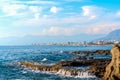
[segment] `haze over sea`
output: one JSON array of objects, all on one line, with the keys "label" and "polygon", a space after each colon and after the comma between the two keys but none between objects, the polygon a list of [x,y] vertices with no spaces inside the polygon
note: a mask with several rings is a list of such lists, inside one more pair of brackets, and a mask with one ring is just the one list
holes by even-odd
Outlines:
[{"label": "haze over sea", "polygon": [[[76,56],[72,54],[70,54],[70,52],[82,50],[81,51],[103,50],[109,50],[113,47],[109,46],[90,46],[86,47],[82,46],[0,46],[0,76],[0,80],[92,80],[89,76],[85,76],[84,79],[80,77],[83,77],[81,76],[76,77],[78,78],[68,76],[68,77],[63,76],[55,74],[45,73],[44,73],[37,71],[32,70],[22,67],[18,65],[18,62],[23,61],[34,62],[38,62],[38,63],[42,62],[43,59],[45,59],[47,60],[46,63],[47,64],[51,65],[57,63],[59,61],[66,60],[70,60],[75,58]],[[111,56],[100,55],[98,56],[94,55],[94,58],[108,58]],[[96,78],[96,80],[100,80],[98,79]]]}]

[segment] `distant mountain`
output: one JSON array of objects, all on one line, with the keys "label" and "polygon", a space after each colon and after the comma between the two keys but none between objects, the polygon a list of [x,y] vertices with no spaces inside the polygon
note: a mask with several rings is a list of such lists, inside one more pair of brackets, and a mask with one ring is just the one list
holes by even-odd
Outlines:
[{"label": "distant mountain", "polygon": [[118,30],[115,30],[111,32],[106,36],[102,38],[96,40],[102,40],[106,41],[111,40],[115,40],[120,41],[120,29],[116,29]]}]

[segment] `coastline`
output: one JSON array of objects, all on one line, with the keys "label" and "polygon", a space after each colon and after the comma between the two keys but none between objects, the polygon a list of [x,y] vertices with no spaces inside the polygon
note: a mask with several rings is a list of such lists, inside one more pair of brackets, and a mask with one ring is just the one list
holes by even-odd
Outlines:
[{"label": "coastline", "polygon": [[[54,74],[57,73],[60,75],[65,76],[81,77],[83,76],[92,78],[98,78],[98,79],[103,77],[105,70],[105,68],[110,61],[110,59],[100,59],[88,58],[84,58],[85,56],[79,57],[81,56],[77,56],[75,59],[67,61],[60,61],[53,65],[49,66],[45,65],[46,64],[42,65],[36,65],[35,62],[18,62],[18,64],[24,67],[28,68],[42,72],[46,72]],[[77,52],[73,52],[70,54],[74,54],[77,55],[82,53],[87,54],[88,57],[88,55],[99,54],[108,55],[110,54],[109,50],[97,50],[99,51],[88,52],[90,51],[84,52],[85,51],[81,52],[80,51],[76,53]],[[73,69],[75,68],[69,69],[69,67],[83,67],[81,66],[85,67],[89,67],[88,69],[84,71],[85,70],[79,69]]]},{"label": "coastline", "polygon": [[[108,51],[112,48],[109,46],[99,46],[95,47],[90,46],[86,47],[82,46],[75,46],[77,47],[71,46],[50,46],[16,46],[11,46],[13,47],[8,46],[4,47],[1,47],[1,51],[2,51],[1,56],[2,54],[2,64],[1,65],[9,67],[9,64],[11,64],[10,67],[13,66],[12,70],[17,69],[15,70],[19,70],[16,72],[19,72],[21,76],[25,74],[26,78],[28,79],[26,75],[36,76],[35,79],[36,78],[42,78],[39,76],[37,76],[38,74],[41,75],[45,75],[43,76],[49,75],[55,78],[54,76],[67,80],[70,79],[72,80],[77,79],[75,80],[84,79],[82,80],[86,79],[90,80],[94,79],[99,80],[103,73],[100,73],[99,69],[104,71],[104,67],[106,67],[102,65],[105,65],[108,61],[109,63],[110,54]],[[6,54],[7,56],[8,54],[11,55],[10,57],[6,58]],[[13,72],[12,72],[8,74],[14,74]],[[32,65],[29,65],[29,63],[31,64],[32,62]],[[4,77],[6,80],[7,75],[6,77]],[[3,54],[2,53],[4,53],[5,53],[5,55]],[[8,59],[9,61],[9,62],[7,61]],[[37,74],[35,75],[33,75],[33,74]],[[28,77],[32,78],[30,76]],[[9,71],[8,68],[7,70]],[[23,73],[20,72],[22,71]],[[32,75],[31,72],[33,73]],[[20,64],[21,62],[21,66]],[[99,67],[100,65],[101,67]],[[9,73],[5,73],[7,74]],[[14,76],[16,75],[12,75]]]}]

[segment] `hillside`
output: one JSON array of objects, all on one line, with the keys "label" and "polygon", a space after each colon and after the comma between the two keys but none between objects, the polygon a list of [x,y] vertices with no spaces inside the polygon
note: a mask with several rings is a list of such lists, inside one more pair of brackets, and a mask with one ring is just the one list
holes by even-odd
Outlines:
[{"label": "hillside", "polygon": [[111,32],[106,36],[102,38],[96,40],[102,40],[106,41],[111,40],[115,40],[120,41],[120,29],[116,29],[118,30],[115,30]]}]

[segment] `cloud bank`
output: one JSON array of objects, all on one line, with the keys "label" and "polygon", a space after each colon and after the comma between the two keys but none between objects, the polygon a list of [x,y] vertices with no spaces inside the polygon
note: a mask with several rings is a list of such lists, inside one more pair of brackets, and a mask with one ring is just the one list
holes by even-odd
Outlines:
[{"label": "cloud bank", "polygon": [[[37,0],[25,1],[17,0],[11,1],[7,0],[9,1],[1,1],[0,10],[1,10],[0,14],[3,16],[0,16],[1,25],[4,26],[9,26],[9,29],[11,28],[11,32],[10,30],[8,32],[8,28],[4,27],[0,27],[2,28],[0,29],[5,31],[4,33],[0,33],[5,36],[6,36],[6,33],[11,34],[11,36],[14,34],[33,35],[39,35],[60,36],[60,35],[67,36],[83,34],[107,34],[111,31],[120,28],[120,10],[115,10],[113,11],[107,8],[100,6],[92,4],[91,5],[87,4],[81,5],[76,4],[77,3],[85,2],[82,0],[65,0],[64,3],[60,1],[55,2],[54,0]],[[69,4],[74,3],[77,5],[71,5]],[[8,24],[4,24],[8,22],[10,23]]]}]

